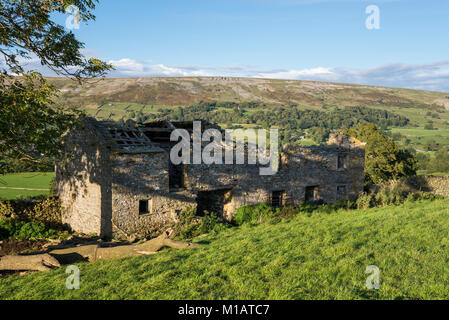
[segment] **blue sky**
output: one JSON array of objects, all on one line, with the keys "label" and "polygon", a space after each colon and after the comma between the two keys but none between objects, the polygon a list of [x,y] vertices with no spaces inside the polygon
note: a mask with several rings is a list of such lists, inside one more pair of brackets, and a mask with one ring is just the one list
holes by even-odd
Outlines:
[{"label": "blue sky", "polygon": [[[72,31],[85,43],[85,54],[95,56],[111,62],[118,68],[110,76],[188,76],[195,75],[214,76],[219,75],[332,81],[449,91],[449,0],[386,0],[382,1],[342,0],[171,0],[158,1],[137,0],[101,0],[95,11],[97,20]],[[368,30],[364,24],[368,16],[365,11],[368,5],[378,5],[380,12],[380,30]],[[58,16],[58,22],[65,24],[66,16]]]}]

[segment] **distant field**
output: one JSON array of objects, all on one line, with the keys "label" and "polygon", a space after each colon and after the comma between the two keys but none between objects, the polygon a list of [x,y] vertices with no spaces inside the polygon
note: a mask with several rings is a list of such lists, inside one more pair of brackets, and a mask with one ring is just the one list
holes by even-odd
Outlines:
[{"label": "distant field", "polygon": [[430,171],[420,170],[416,173],[419,175],[425,175],[442,176],[449,176],[449,172],[432,172]]},{"label": "distant field", "polygon": [[0,176],[0,199],[9,200],[15,199],[19,197],[25,198],[30,196],[34,196],[45,195],[49,193],[50,183],[54,176],[54,173],[19,173],[17,174],[9,174]]},{"label": "distant field", "polygon": [[449,145],[449,129],[428,130],[421,128],[392,128],[392,133],[399,133],[404,136],[410,139],[412,144],[417,145],[418,149],[428,142],[432,140],[441,145]]}]

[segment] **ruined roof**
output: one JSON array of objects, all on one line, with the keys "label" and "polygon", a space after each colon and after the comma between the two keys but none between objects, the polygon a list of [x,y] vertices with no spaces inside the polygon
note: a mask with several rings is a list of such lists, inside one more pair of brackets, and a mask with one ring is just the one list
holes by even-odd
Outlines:
[{"label": "ruined roof", "polygon": [[351,148],[364,148],[366,144],[366,143],[363,142],[342,132],[341,132],[334,134],[330,135],[328,143],[329,146],[337,146],[350,149]]},{"label": "ruined roof", "polygon": [[130,122],[120,125],[115,122],[109,121],[96,121],[92,123],[102,135],[106,142],[112,149],[112,151],[120,153],[137,153],[158,152],[162,152],[164,151],[151,141],[143,132],[140,127]]}]

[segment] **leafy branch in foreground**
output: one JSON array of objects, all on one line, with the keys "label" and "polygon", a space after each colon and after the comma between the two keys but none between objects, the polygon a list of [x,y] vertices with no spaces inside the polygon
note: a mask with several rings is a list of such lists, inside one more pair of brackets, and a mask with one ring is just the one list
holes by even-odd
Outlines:
[{"label": "leafy branch in foreground", "polygon": [[97,1],[91,0],[30,0],[26,1],[4,0],[0,4],[0,53],[4,60],[0,62],[0,175],[5,171],[5,167],[1,165],[4,160],[12,159],[32,163],[38,163],[59,154],[61,135],[76,124],[78,114],[73,112],[68,113],[55,107],[52,100],[58,92],[42,76],[39,72],[25,70],[25,65],[28,60],[37,58],[44,67],[59,75],[70,77],[79,81],[90,78],[103,77],[113,66],[98,59],[84,57],[81,51],[85,45],[76,39],[74,34],[52,20],[55,13],[63,13],[68,6],[73,5],[79,9],[79,19],[84,22],[96,19],[92,12]]}]

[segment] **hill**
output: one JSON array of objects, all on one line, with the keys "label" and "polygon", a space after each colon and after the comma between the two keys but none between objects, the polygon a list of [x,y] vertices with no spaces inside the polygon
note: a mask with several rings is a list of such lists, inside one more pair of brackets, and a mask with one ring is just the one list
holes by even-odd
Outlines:
[{"label": "hill", "polygon": [[[411,202],[401,206],[349,211],[342,210],[330,212],[316,211],[309,215],[303,214],[278,222],[266,222],[256,226],[245,225],[196,239],[205,246],[187,251],[165,250],[157,255],[78,264],[81,272],[80,290],[67,290],[65,286],[67,275],[64,267],[57,270],[22,276],[10,276],[0,280],[0,299],[449,299],[445,276],[449,273],[447,263],[449,256],[447,230],[449,226],[449,199],[443,200]],[[376,265],[380,270],[380,290],[367,290],[365,269],[370,265]]]},{"label": "hill", "polygon": [[[361,85],[307,81],[261,79],[247,78],[180,77],[176,78],[128,78],[92,80],[80,86],[77,82],[68,79],[48,78],[61,92],[57,104],[66,108],[73,107],[81,110],[99,119],[125,120],[130,118],[139,121],[144,121],[166,117],[179,120],[186,117],[179,110],[201,102],[211,102],[218,103],[217,109],[208,107],[192,112],[189,108],[187,117],[203,117],[208,114],[208,119],[226,127],[274,126],[290,131],[284,134],[288,141],[300,141],[299,137],[305,134],[304,130],[314,126],[327,128],[332,130],[348,124],[348,119],[365,120],[371,121],[378,115],[377,124],[386,129],[397,129],[390,132],[394,140],[404,147],[408,147],[421,151],[436,151],[440,145],[449,145],[449,93]],[[238,112],[234,112],[232,103],[239,105]],[[301,143],[309,144],[318,142],[307,139]],[[361,112],[350,108],[361,107],[365,109]],[[306,123],[300,121],[300,117],[309,118]],[[322,118],[328,119],[327,123],[319,123]],[[282,111],[282,107],[287,108],[289,113]],[[338,121],[331,120],[338,115]],[[273,123],[274,117],[279,119]]]},{"label": "hill", "polygon": [[182,77],[166,78],[125,78],[97,80],[90,81],[81,87],[77,82],[62,78],[49,78],[52,83],[62,91],[62,99],[72,105],[88,105],[92,107],[112,102],[131,103],[146,105],[165,105],[169,106],[194,104],[203,101],[232,102],[242,102],[247,101],[260,102],[272,105],[285,105],[296,104],[309,107],[316,107],[325,105],[354,106],[364,105],[369,106],[413,107],[423,107],[434,104],[445,106],[449,110],[449,94],[446,93],[372,86],[295,80],[280,80],[245,78]]}]

